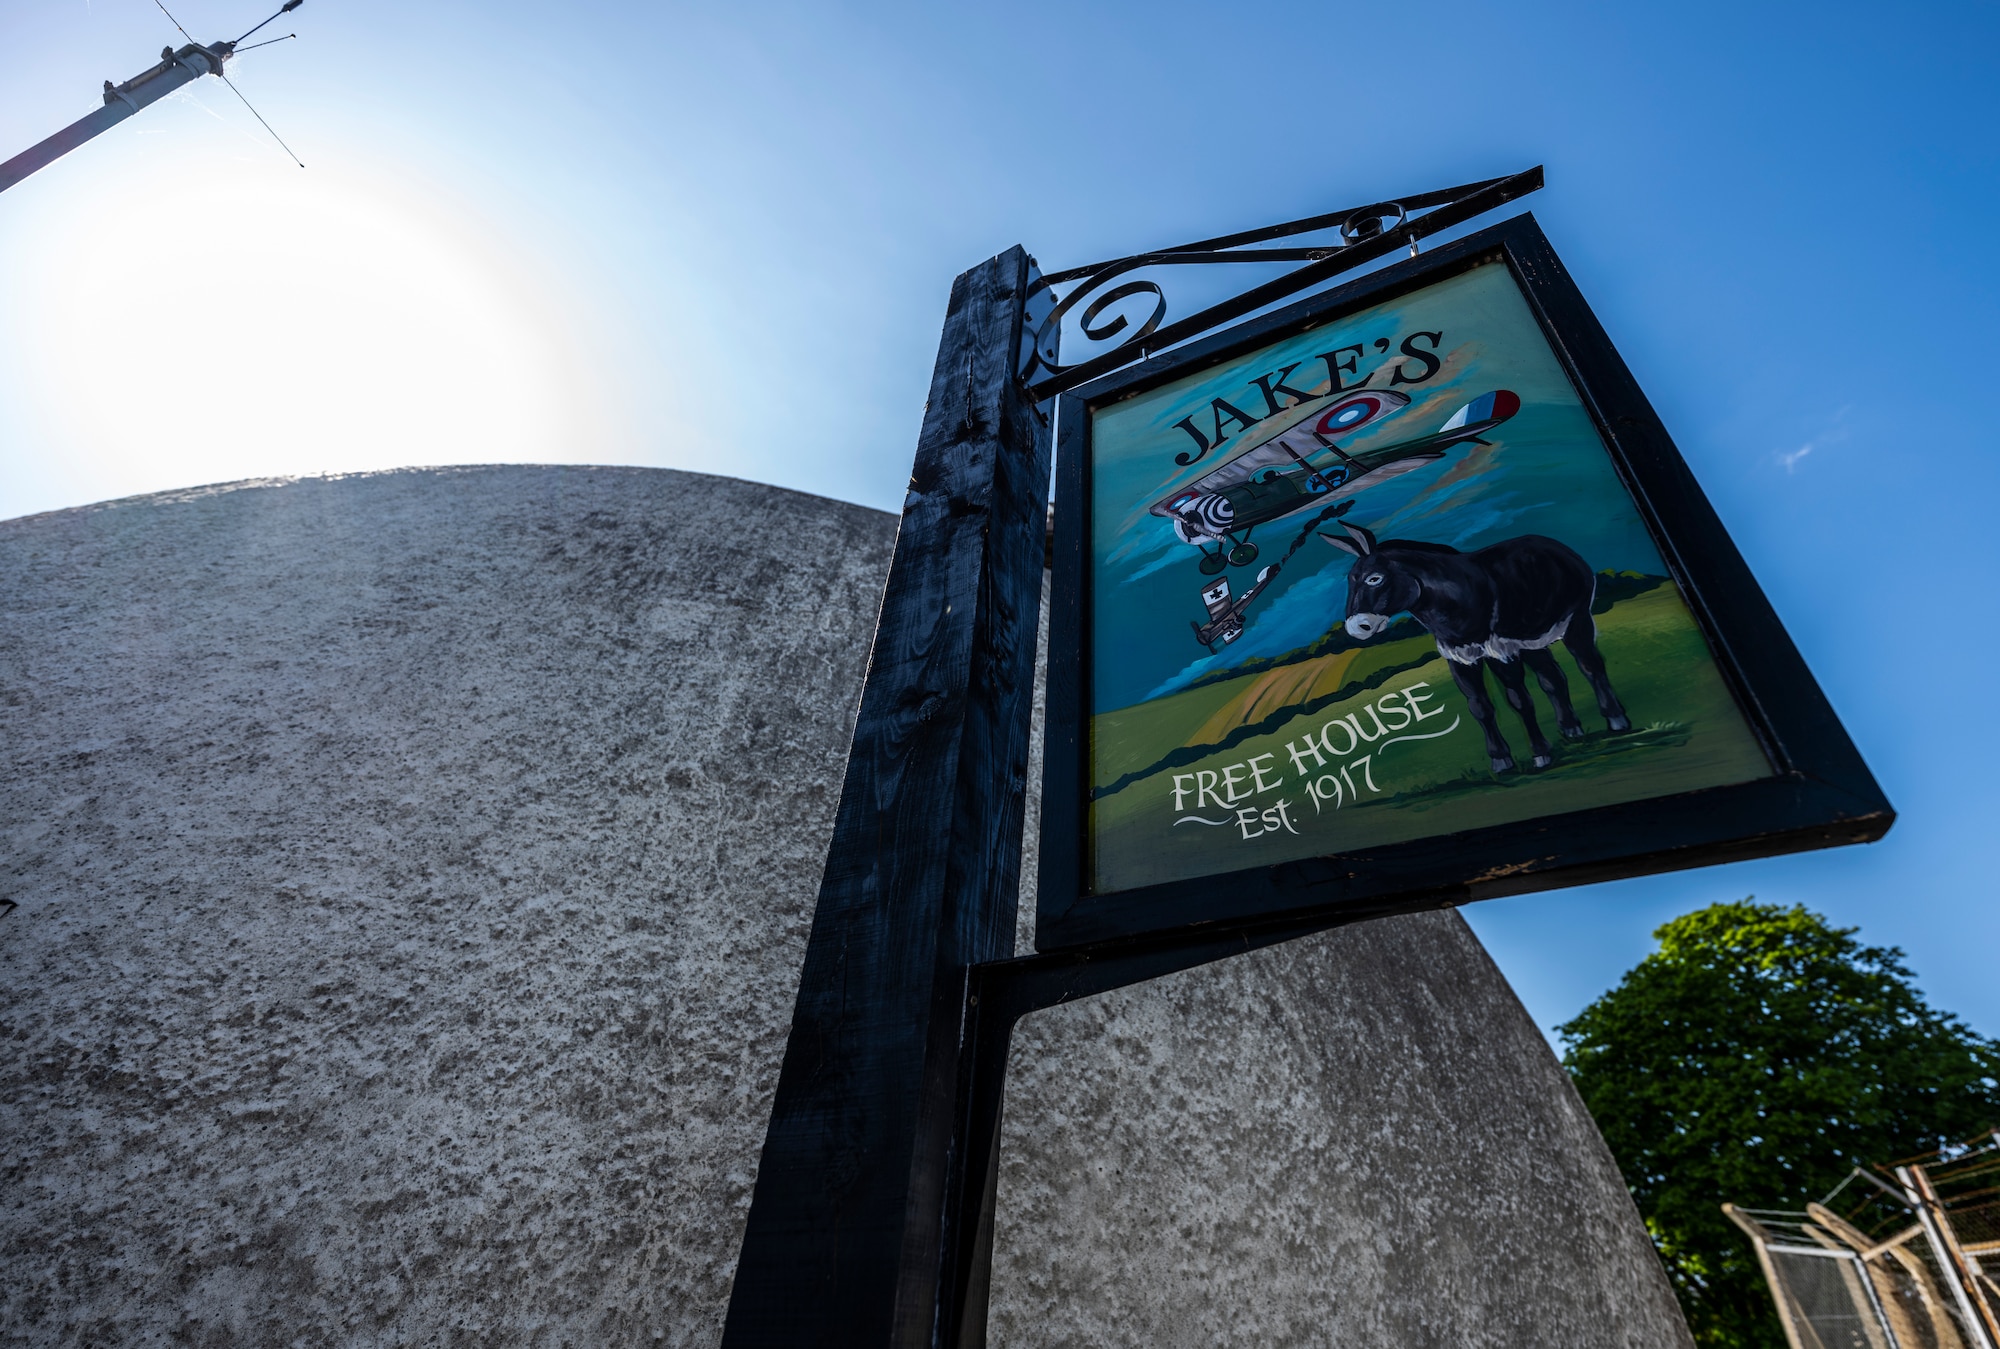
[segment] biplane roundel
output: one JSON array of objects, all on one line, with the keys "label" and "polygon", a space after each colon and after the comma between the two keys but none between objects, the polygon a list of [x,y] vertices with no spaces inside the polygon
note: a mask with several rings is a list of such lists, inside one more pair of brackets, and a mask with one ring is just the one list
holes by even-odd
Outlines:
[{"label": "biplane roundel", "polygon": [[1406,395],[1386,390],[1363,390],[1346,395],[1325,409],[1312,424],[1312,430],[1317,436],[1328,437],[1343,435],[1358,429],[1387,413],[1398,410],[1410,401]]},{"label": "biplane roundel", "polygon": [[1241,450],[1149,508],[1152,514],[1168,518],[1178,539],[1200,550],[1199,572],[1206,577],[1255,562],[1261,550],[1250,534],[1256,527],[1313,506],[1322,507],[1444,458],[1450,447],[1469,441],[1486,445],[1481,435],[1513,417],[1522,408],[1518,395],[1506,389],[1490,390],[1458,408],[1436,432],[1368,450],[1348,451],[1334,441],[1410,405],[1409,396],[1390,389],[1357,389],[1345,392],[1315,414]]}]

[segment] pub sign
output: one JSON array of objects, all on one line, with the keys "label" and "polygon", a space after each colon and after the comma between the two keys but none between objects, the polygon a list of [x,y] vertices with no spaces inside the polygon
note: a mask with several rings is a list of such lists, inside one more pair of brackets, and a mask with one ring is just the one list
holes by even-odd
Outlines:
[{"label": "pub sign", "polygon": [[1043,949],[1340,907],[1386,911],[1879,836],[1894,817],[1667,436],[1531,217],[1526,216],[1064,395],[1061,408],[1040,939]]}]

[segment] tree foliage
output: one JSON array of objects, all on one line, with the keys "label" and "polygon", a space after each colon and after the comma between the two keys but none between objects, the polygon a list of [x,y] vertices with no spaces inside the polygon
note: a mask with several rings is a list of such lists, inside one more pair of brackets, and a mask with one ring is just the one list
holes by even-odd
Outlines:
[{"label": "tree foliage", "polygon": [[1701,1345],[1783,1349],[1784,1340],[1750,1245],[1719,1210],[1725,1200],[1746,1207],[1798,1209],[1835,1187],[1857,1163],[1884,1162],[1969,1136],[2000,1121],[2000,1045],[1926,1004],[1896,948],[1867,947],[1811,911],[1745,902],[1715,904],[1657,929],[1658,949],[1559,1031],[1566,1044],[1565,1065],[1618,1161]]}]

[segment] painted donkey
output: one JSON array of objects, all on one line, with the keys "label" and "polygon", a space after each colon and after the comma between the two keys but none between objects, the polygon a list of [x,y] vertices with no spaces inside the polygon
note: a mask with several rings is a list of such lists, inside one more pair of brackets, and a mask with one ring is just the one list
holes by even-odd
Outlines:
[{"label": "painted donkey", "polygon": [[1554,755],[1538,724],[1524,679],[1530,669],[1554,708],[1562,736],[1575,739],[1585,733],[1570,700],[1568,682],[1548,647],[1561,640],[1590,685],[1611,732],[1627,731],[1631,724],[1610,682],[1596,643],[1591,609],[1596,577],[1584,559],[1564,544],[1541,535],[1521,535],[1466,554],[1441,544],[1395,539],[1378,542],[1368,529],[1342,522],[1348,538],[1322,533],[1320,537],[1357,558],[1349,573],[1346,630],[1363,641],[1381,633],[1396,613],[1408,611],[1434,638],[1483,733],[1494,773],[1513,772],[1515,763],[1487,695],[1483,666],[1489,666],[1525,727],[1537,768],[1550,766]]}]

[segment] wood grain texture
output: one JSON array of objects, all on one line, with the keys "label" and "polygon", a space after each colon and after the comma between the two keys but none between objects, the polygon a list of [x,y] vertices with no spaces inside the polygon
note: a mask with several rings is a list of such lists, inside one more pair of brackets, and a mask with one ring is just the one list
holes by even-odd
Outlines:
[{"label": "wood grain texture", "polygon": [[722,1343],[734,1349],[768,1345],[928,1345],[934,1335],[967,966],[1012,953],[1049,461],[1048,437],[1011,372],[1030,260],[1018,246],[960,276],[954,284],[864,693]]}]

